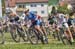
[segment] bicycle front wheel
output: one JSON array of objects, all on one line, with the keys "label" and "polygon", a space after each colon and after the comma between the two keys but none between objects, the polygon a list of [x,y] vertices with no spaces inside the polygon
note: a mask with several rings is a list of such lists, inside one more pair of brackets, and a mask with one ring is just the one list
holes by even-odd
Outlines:
[{"label": "bicycle front wheel", "polygon": [[4,40],[5,42],[4,37],[4,32],[2,31],[0,31],[0,44],[4,44]]},{"label": "bicycle front wheel", "polygon": [[38,44],[38,38],[36,32],[37,34],[36,30],[30,29],[29,29],[27,33],[28,38],[31,44]]},{"label": "bicycle front wheel", "polygon": [[10,29],[10,33],[12,38],[15,42],[20,42],[20,35],[19,35],[17,30],[12,29],[11,31]]}]

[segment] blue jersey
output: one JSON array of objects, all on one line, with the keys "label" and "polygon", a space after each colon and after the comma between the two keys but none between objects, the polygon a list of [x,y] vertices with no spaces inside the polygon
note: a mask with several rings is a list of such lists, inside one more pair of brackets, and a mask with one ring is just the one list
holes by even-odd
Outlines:
[{"label": "blue jersey", "polygon": [[33,12],[29,12],[29,15],[25,17],[25,20],[28,20],[26,19],[33,21],[34,21],[38,18],[37,17]]},{"label": "blue jersey", "polygon": [[37,14],[36,16],[34,12],[29,12],[29,15],[24,17],[26,18],[24,19],[27,23],[28,20],[31,20],[32,24],[32,26],[37,25],[41,25],[41,23],[40,19],[37,18]]}]

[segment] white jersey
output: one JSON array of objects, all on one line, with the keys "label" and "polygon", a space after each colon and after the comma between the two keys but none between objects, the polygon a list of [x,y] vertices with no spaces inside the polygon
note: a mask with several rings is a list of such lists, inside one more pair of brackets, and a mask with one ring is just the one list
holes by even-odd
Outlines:
[{"label": "white jersey", "polygon": [[25,15],[24,12],[20,18],[23,20],[25,19]]},{"label": "white jersey", "polygon": [[60,27],[62,27],[62,24],[65,23],[64,25],[68,27],[67,21],[65,17],[64,16],[66,15],[62,14],[59,14],[59,18],[57,20],[57,25]]},{"label": "white jersey", "polygon": [[59,14],[58,23],[59,24],[63,24],[61,23],[67,22],[66,18],[63,17],[66,15],[62,14]]}]

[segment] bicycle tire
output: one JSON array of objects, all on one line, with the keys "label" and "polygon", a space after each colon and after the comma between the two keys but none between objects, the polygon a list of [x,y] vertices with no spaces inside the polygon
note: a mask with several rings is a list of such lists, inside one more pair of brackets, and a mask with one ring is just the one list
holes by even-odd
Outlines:
[{"label": "bicycle tire", "polygon": [[[17,29],[16,30],[11,28],[10,27],[10,32],[12,39],[16,42],[20,42],[20,36],[19,35]],[[15,38],[19,37],[18,39]],[[13,31],[14,30],[16,31]]]},{"label": "bicycle tire", "polygon": [[0,31],[0,44],[4,44],[5,42],[4,36],[4,32],[2,31]]},{"label": "bicycle tire", "polygon": [[[36,30],[30,29],[28,30],[27,35],[28,36],[28,40],[30,41],[31,44],[38,44],[38,38],[36,33]],[[32,38],[31,38],[32,36],[31,35],[34,34],[35,37],[35,43],[34,40],[32,40]],[[31,36],[31,37],[30,36]]]},{"label": "bicycle tire", "polygon": [[[27,32],[21,28],[18,28],[18,31],[21,38],[22,36],[23,41],[28,41]],[[25,37],[25,35],[26,35],[26,36]]]},{"label": "bicycle tire", "polygon": [[[69,44],[72,45],[72,43],[70,39],[69,37],[69,39],[65,36],[64,31],[65,30],[61,30],[60,34],[60,38],[63,44],[65,45]],[[64,38],[63,36],[64,33]]]}]

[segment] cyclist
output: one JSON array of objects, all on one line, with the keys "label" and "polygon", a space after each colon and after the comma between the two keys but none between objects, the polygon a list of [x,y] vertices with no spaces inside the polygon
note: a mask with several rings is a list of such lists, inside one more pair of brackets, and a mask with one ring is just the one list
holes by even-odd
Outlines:
[{"label": "cyclist", "polygon": [[73,29],[72,31],[74,34],[75,30],[75,28],[74,24],[75,26],[75,21],[74,12],[71,12],[69,15],[68,24],[71,29]]},{"label": "cyclist", "polygon": [[11,13],[9,17],[11,23],[12,22],[17,22],[19,19],[20,18],[16,15],[18,14],[12,13]]},{"label": "cyclist", "polygon": [[[59,28],[62,28],[64,24],[65,27],[66,28],[66,31],[64,31],[65,35],[67,36],[67,39],[69,37],[71,38],[71,41],[73,42],[73,37],[71,32],[67,23],[67,21],[64,14],[63,14],[63,12],[60,12],[57,14],[57,23],[58,23],[57,30],[61,30]],[[69,38],[68,40],[70,40]],[[68,31],[66,32],[66,31]]]},{"label": "cyclist", "polygon": [[13,22],[18,20],[19,18],[17,14],[13,12],[10,8],[7,8],[6,11],[6,16],[4,16],[4,20],[5,22],[8,21]]},{"label": "cyclist", "polygon": [[8,29],[9,23],[8,25],[9,20],[9,16],[12,11],[10,9],[6,9],[5,14],[3,18],[3,23],[2,21],[4,28],[4,29],[7,33]]},{"label": "cyclist", "polygon": [[51,15],[54,16],[55,14],[56,13],[57,13],[56,7],[54,5],[52,8]]},{"label": "cyclist", "polygon": [[54,21],[53,17],[49,15],[48,22],[49,20],[49,24],[53,25]]},{"label": "cyclist", "polygon": [[10,8],[6,8],[5,14],[7,15],[4,15],[3,20],[3,22],[6,26],[6,24],[9,20],[9,16],[12,11],[11,12]]},{"label": "cyclist", "polygon": [[54,17],[50,15],[49,16],[48,21],[49,25],[49,29],[52,31],[53,31],[54,23]]},{"label": "cyclist", "polygon": [[46,35],[46,33],[44,29],[44,28],[41,27],[41,22],[40,15],[38,18],[37,16],[33,11],[29,12],[29,9],[26,9],[25,12],[25,16],[26,14],[25,19],[26,19],[30,20],[32,24],[33,27],[34,25],[35,29],[36,29],[41,33],[42,33],[44,41],[45,40],[46,40],[44,35]]},{"label": "cyclist", "polygon": [[69,15],[68,24],[70,27],[72,25],[73,17],[74,19],[73,13],[72,11]]}]

